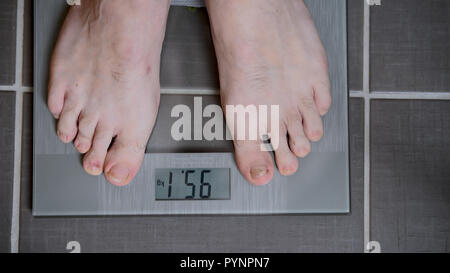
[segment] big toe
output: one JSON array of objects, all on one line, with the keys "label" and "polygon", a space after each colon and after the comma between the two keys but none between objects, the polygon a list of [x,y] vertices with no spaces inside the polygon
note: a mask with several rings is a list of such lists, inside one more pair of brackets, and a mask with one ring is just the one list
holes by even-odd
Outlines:
[{"label": "big toe", "polygon": [[269,153],[265,151],[262,151],[260,144],[254,141],[235,141],[235,154],[236,162],[241,173],[249,182],[255,185],[264,185],[270,182],[273,176],[274,169],[272,159]]},{"label": "big toe", "polygon": [[136,175],[142,163],[145,152],[146,144],[149,137],[139,137],[127,135],[118,135],[110,149],[106,157],[104,172],[107,180],[114,185],[119,186],[124,186],[130,183]]}]

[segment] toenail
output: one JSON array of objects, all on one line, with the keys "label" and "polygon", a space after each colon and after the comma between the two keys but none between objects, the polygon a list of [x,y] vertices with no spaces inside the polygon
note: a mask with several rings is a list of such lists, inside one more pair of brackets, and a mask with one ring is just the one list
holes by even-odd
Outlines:
[{"label": "toenail", "polygon": [[309,154],[310,150],[306,148],[300,148],[299,153],[299,155],[303,156],[307,156],[305,155]]},{"label": "toenail", "polygon": [[293,169],[289,168],[282,168],[280,172],[283,176],[288,176],[292,174],[293,173]]},{"label": "toenail", "polygon": [[322,131],[318,130],[317,131],[313,131],[312,134],[312,135],[314,138],[318,138],[322,137]]},{"label": "toenail", "polygon": [[88,164],[87,170],[89,174],[94,175],[100,175],[102,173],[102,169],[99,163],[95,163],[93,164]]},{"label": "toenail", "polygon": [[251,177],[255,179],[264,176],[267,172],[267,168],[264,166],[255,166],[257,167],[252,167],[250,171]]},{"label": "toenail", "polygon": [[61,140],[65,142],[66,142],[68,138],[65,134],[60,131],[57,132],[57,133]]},{"label": "toenail", "polygon": [[84,144],[79,142],[77,139],[74,144],[75,144],[75,147],[79,150],[83,151],[87,149],[88,148],[87,145]]},{"label": "toenail", "polygon": [[129,175],[129,171],[127,168],[119,166],[114,166],[108,173],[109,178],[113,181],[112,182],[119,184],[123,184],[125,182]]}]

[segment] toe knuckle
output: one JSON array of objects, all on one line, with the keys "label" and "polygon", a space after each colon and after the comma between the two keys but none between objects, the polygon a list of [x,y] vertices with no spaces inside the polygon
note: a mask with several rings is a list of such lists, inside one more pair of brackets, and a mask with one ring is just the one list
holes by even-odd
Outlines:
[{"label": "toe knuckle", "polygon": [[290,114],[286,119],[286,124],[288,132],[297,131],[299,127],[302,123],[302,117],[300,113],[298,112],[297,112]]},{"label": "toe knuckle", "polygon": [[317,129],[310,132],[310,137],[312,141],[316,141],[320,140],[323,136],[323,129]]},{"label": "toe knuckle", "polygon": [[67,102],[64,106],[62,110],[63,114],[62,112],[63,115],[74,116],[74,115],[78,117],[80,113],[82,106],[81,108],[81,103],[78,101],[74,102],[74,101],[70,102]]},{"label": "toe knuckle", "polygon": [[135,154],[141,154],[146,151],[147,142],[135,140],[136,141],[122,142],[118,143],[119,147],[119,148],[127,150]]},{"label": "toe knuckle", "polygon": [[79,124],[80,130],[86,131],[91,130],[95,125],[97,120],[94,116],[81,112],[79,120],[80,120]]},{"label": "toe knuckle", "polygon": [[309,110],[313,109],[314,105],[314,102],[310,96],[301,96],[300,99],[299,98],[301,108],[305,111],[309,111]]}]

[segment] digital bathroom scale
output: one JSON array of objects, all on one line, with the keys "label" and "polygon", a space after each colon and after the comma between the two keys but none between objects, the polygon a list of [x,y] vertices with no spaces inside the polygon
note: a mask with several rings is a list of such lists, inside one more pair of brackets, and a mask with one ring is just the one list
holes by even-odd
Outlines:
[{"label": "digital bathroom scale", "polygon": [[142,167],[132,183],[124,187],[116,187],[107,182],[103,176],[93,177],[83,171],[81,161],[82,157],[71,144],[62,144],[56,136],[56,123],[46,107],[49,60],[56,38],[68,7],[65,0],[35,1],[34,118],[33,215],[38,216],[105,215],[256,214],[348,213],[350,209],[349,167],[346,21],[346,1],[311,0],[306,2],[312,14],[328,55],[333,102],[332,108],[324,118],[325,135],[321,141],[312,145],[312,152],[306,159],[299,159],[299,170],[291,177],[283,177],[276,171],[271,184],[258,187],[247,182],[239,172],[234,162],[232,141],[208,141],[204,140],[176,141],[171,138],[170,129],[175,119],[171,118],[171,108],[180,103],[193,107],[195,98],[201,98],[203,108],[211,104],[220,105],[217,66],[209,29],[208,15],[204,9],[190,9],[186,7],[171,7],[161,61],[161,80],[162,94],[158,119],[148,144]]}]

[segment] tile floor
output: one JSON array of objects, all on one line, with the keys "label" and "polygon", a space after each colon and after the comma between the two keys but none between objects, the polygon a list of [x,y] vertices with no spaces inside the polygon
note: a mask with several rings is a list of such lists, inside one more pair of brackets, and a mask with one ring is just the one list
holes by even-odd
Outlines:
[{"label": "tile floor", "polygon": [[[269,216],[183,217],[94,217],[36,218],[31,216],[32,154],[32,57],[33,43],[32,0],[1,0],[0,6],[0,252],[65,252],[67,241],[78,240],[84,252],[116,252],[127,251],[170,252],[207,251],[270,252],[363,252],[367,241],[379,241],[382,252],[450,252],[450,104],[449,61],[450,43],[449,26],[450,2],[446,0],[423,1],[417,0],[382,0],[382,6],[370,7],[370,14],[364,12],[365,0],[348,0],[348,39],[350,106],[351,195],[352,214],[335,216]],[[205,235],[201,241],[195,239],[199,232]],[[364,40],[364,21],[369,31]],[[364,61],[371,63],[364,69]]]}]

